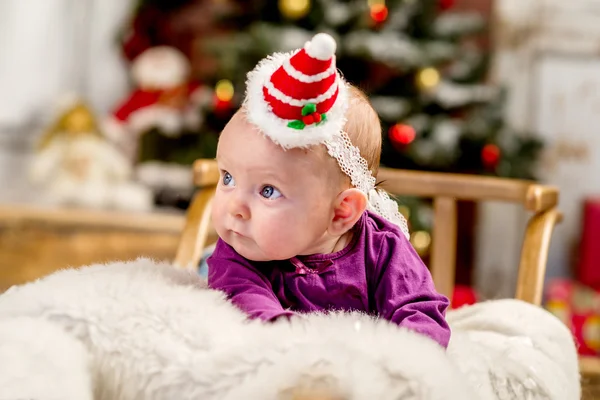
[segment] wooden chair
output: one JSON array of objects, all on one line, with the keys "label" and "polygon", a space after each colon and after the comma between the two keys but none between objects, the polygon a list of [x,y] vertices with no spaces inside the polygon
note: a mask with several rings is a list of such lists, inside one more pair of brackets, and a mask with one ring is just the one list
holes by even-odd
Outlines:
[{"label": "wooden chair", "polygon": [[[500,201],[518,203],[532,214],[527,225],[522,247],[515,298],[541,306],[547,259],[551,237],[555,225],[561,221],[562,216],[557,208],[559,193],[557,188],[529,181],[467,175],[410,171],[381,168],[377,181],[383,181],[382,187],[392,194],[429,198],[433,199],[434,221],[430,267],[437,290],[449,297],[454,287],[457,219],[457,200],[488,201]],[[210,206],[220,176],[215,160],[197,160],[194,165],[194,182],[199,189],[188,211],[186,222],[176,256],[175,266],[196,269],[211,235]],[[598,398],[600,383],[600,360],[583,356],[580,360],[584,398]]]},{"label": "wooden chair", "polygon": [[[434,221],[430,267],[434,281],[438,290],[447,296],[451,295],[454,286],[457,216],[456,207],[457,200],[491,201],[504,201],[522,204],[525,209],[533,213],[527,225],[520,261],[516,298],[535,304],[541,305],[545,270],[552,231],[554,227],[562,218],[556,207],[558,202],[558,189],[528,181],[466,175],[410,171],[382,168],[377,179],[383,182],[382,187],[392,194],[413,196],[433,199]],[[175,260],[176,266],[183,268],[196,268],[206,245],[211,231],[210,218],[210,206],[219,177],[216,161],[200,159],[194,163],[194,183],[199,189],[188,211],[186,222]]]}]

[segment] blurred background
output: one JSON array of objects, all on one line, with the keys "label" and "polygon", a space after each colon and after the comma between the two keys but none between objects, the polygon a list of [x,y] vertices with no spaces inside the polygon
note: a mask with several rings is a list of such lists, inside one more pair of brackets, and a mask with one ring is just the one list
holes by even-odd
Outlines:
[{"label": "blurred background", "polygon": [[[586,307],[596,307],[600,282],[600,126],[600,0],[523,2],[514,0],[5,0],[0,3],[0,236],[0,291],[60,268],[142,255],[171,260],[193,192],[191,165],[195,159],[214,157],[219,132],[241,103],[246,73],[266,54],[298,48],[316,32],[328,32],[338,40],[337,63],[346,79],[368,92],[383,124],[383,165],[392,168],[461,173],[537,180],[560,187],[564,222],[556,229],[548,262],[548,282],[554,288],[577,287]],[[512,296],[526,215],[518,205],[459,203],[457,284],[474,289],[481,299]],[[427,263],[431,246],[432,210],[428,201],[400,197],[400,208],[410,222],[413,245]],[[550,301],[559,312],[567,305]]]}]

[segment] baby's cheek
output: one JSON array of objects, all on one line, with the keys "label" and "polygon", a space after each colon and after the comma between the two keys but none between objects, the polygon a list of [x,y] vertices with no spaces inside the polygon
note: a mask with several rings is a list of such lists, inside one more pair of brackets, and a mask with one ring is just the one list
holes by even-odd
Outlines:
[{"label": "baby's cheek", "polygon": [[257,233],[261,236],[262,242],[265,252],[271,254],[275,258],[279,259],[284,258],[291,258],[297,254],[294,254],[299,232],[288,222],[279,218],[268,221],[263,221],[266,223],[261,223]]},{"label": "baby's cheek", "polygon": [[213,202],[213,203],[211,211],[211,221],[215,228],[220,228],[222,224],[224,211],[222,202],[220,202],[218,198],[215,198]]}]

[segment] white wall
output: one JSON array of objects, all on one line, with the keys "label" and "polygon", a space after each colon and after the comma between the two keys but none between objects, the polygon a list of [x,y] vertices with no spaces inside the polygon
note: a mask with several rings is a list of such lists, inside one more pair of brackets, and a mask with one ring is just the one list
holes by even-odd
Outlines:
[{"label": "white wall", "polygon": [[106,114],[127,91],[127,71],[116,44],[116,36],[131,9],[133,0],[0,0],[0,188],[0,202],[26,202],[39,197],[29,186],[25,173],[31,156],[31,147],[48,119],[53,116],[58,99],[68,93],[75,92],[85,97],[97,112]]},{"label": "white wall", "polygon": [[532,100],[536,105],[534,125],[552,147],[543,172],[544,180],[559,186],[561,190],[560,209],[566,215],[563,223],[558,226],[555,233],[556,239],[550,252],[548,267],[548,276],[561,276],[569,273],[573,250],[578,244],[581,227],[583,199],[587,196],[600,196],[600,57],[568,57],[550,54],[540,59],[535,72],[537,90],[533,92]]},{"label": "white wall", "polygon": [[27,125],[51,112],[51,107],[62,94],[74,91],[86,96],[97,111],[105,114],[126,91],[127,75],[116,44],[117,31],[124,22],[132,6],[132,0],[1,0],[0,8],[0,135]]}]

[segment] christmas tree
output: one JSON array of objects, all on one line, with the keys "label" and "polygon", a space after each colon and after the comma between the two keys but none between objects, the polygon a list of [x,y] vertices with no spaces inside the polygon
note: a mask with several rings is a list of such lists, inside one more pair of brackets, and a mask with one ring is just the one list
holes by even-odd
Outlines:
[{"label": "christmas tree", "polygon": [[[217,98],[232,102],[231,108],[237,107],[243,93],[245,74],[265,55],[277,51],[289,51],[300,47],[317,31],[330,33],[338,43],[337,64],[345,78],[368,93],[381,119],[384,135],[382,165],[394,168],[493,175],[504,177],[532,179],[542,143],[532,135],[513,131],[503,122],[505,92],[485,84],[489,55],[480,48],[476,38],[487,28],[480,14],[454,11],[453,0],[359,0],[353,1],[331,0],[259,0],[240,3],[237,14],[224,16],[223,23],[238,27],[237,33],[226,40],[206,40],[205,45],[218,56],[220,68],[215,77]],[[411,199],[399,199],[410,220],[413,231],[428,231],[431,226],[427,212],[422,209],[425,203]],[[228,96],[219,96],[220,90]]]}]

